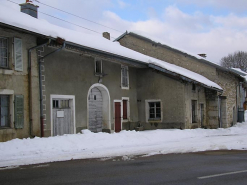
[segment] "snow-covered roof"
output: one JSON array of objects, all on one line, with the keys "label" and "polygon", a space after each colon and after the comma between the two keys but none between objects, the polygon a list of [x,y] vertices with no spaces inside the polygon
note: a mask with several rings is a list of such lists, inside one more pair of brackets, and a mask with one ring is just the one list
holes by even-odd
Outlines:
[{"label": "snow-covered roof", "polygon": [[240,75],[245,79],[245,82],[247,82],[247,73],[243,71],[239,68],[230,68],[235,72],[236,72]]},{"label": "snow-covered roof", "polygon": [[139,61],[146,64],[154,64],[174,73],[184,76],[209,88],[220,90],[223,90],[219,85],[211,81],[203,76],[178,66],[156,59],[137,52],[122,46],[116,43],[106,39],[101,36],[93,35],[88,34],[64,28],[55,25],[50,23],[45,20],[37,19],[30,16],[26,14],[9,8],[1,4],[0,9],[0,22],[5,24],[19,28],[39,34],[49,37],[55,38],[59,37],[65,39],[66,42],[72,43],[106,52],[110,54],[113,54]]}]

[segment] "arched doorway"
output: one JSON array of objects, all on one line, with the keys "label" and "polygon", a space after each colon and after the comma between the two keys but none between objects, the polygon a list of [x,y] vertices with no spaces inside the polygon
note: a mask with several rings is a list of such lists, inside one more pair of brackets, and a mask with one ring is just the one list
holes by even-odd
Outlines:
[{"label": "arched doorway", "polygon": [[87,107],[88,117],[88,121],[87,126],[88,124],[88,129],[93,132],[102,132],[103,129],[107,129],[109,130],[111,129],[110,118],[110,97],[108,89],[103,85],[98,83],[93,85],[89,88],[88,94]]}]

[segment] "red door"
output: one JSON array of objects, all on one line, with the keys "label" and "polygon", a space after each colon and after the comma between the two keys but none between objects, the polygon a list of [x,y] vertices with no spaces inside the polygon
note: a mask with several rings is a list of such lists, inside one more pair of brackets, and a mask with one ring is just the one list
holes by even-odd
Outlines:
[{"label": "red door", "polygon": [[121,130],[121,103],[119,102],[115,102],[115,132],[120,132]]}]

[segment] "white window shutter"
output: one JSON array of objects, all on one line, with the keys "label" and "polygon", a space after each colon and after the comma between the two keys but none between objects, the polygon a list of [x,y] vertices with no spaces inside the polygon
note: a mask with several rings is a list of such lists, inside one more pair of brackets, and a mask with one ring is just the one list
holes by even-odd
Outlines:
[{"label": "white window shutter", "polygon": [[23,71],[23,66],[22,51],[22,40],[18,38],[14,38],[14,49],[15,65],[15,70],[18,71]]},{"label": "white window shutter", "polygon": [[128,67],[126,66],[122,66],[122,87],[124,87],[128,88],[129,84],[128,83]]}]

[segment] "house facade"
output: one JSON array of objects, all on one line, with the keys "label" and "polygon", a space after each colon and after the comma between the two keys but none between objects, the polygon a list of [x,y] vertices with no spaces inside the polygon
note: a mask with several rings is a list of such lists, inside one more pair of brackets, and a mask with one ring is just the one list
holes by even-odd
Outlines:
[{"label": "house facade", "polygon": [[[4,9],[0,7],[1,70],[0,68],[1,121],[0,134],[1,142],[15,138],[22,138],[39,136],[44,137],[77,133],[84,129],[88,129],[94,132],[118,132],[122,130],[167,128],[189,128],[208,127],[207,123],[218,126],[218,96],[222,91],[221,87],[215,83],[200,75],[180,67],[172,65],[123,47],[104,38],[84,34],[58,27],[46,22],[39,21],[31,12],[31,16],[22,13]],[[17,25],[12,22],[15,16],[21,17]]]},{"label": "house facade", "polygon": [[[167,62],[185,68],[202,75],[214,82],[220,85],[223,89],[223,94],[218,94],[219,104],[213,109],[218,109],[220,119],[218,125],[214,125],[208,122],[208,126],[213,128],[222,127],[228,127],[236,123],[237,119],[238,109],[240,105],[240,101],[239,97],[238,88],[243,79],[240,75],[233,72],[232,71],[210,62],[201,57],[189,54],[186,52],[168,46],[152,40],[143,36],[130,32],[126,32],[116,39],[121,45],[136,51],[144,54]],[[212,110],[206,110],[210,112]],[[210,113],[213,116],[217,116]]]},{"label": "house facade", "polygon": [[[5,25],[1,24],[0,29],[0,100],[1,111],[0,132],[0,141],[6,141],[15,138],[24,138],[33,135],[40,136],[39,111],[39,100],[38,81],[37,58],[36,51],[30,49],[36,45],[36,37],[28,33],[22,32],[12,29]],[[29,53],[32,58],[31,66],[28,62]]]}]

